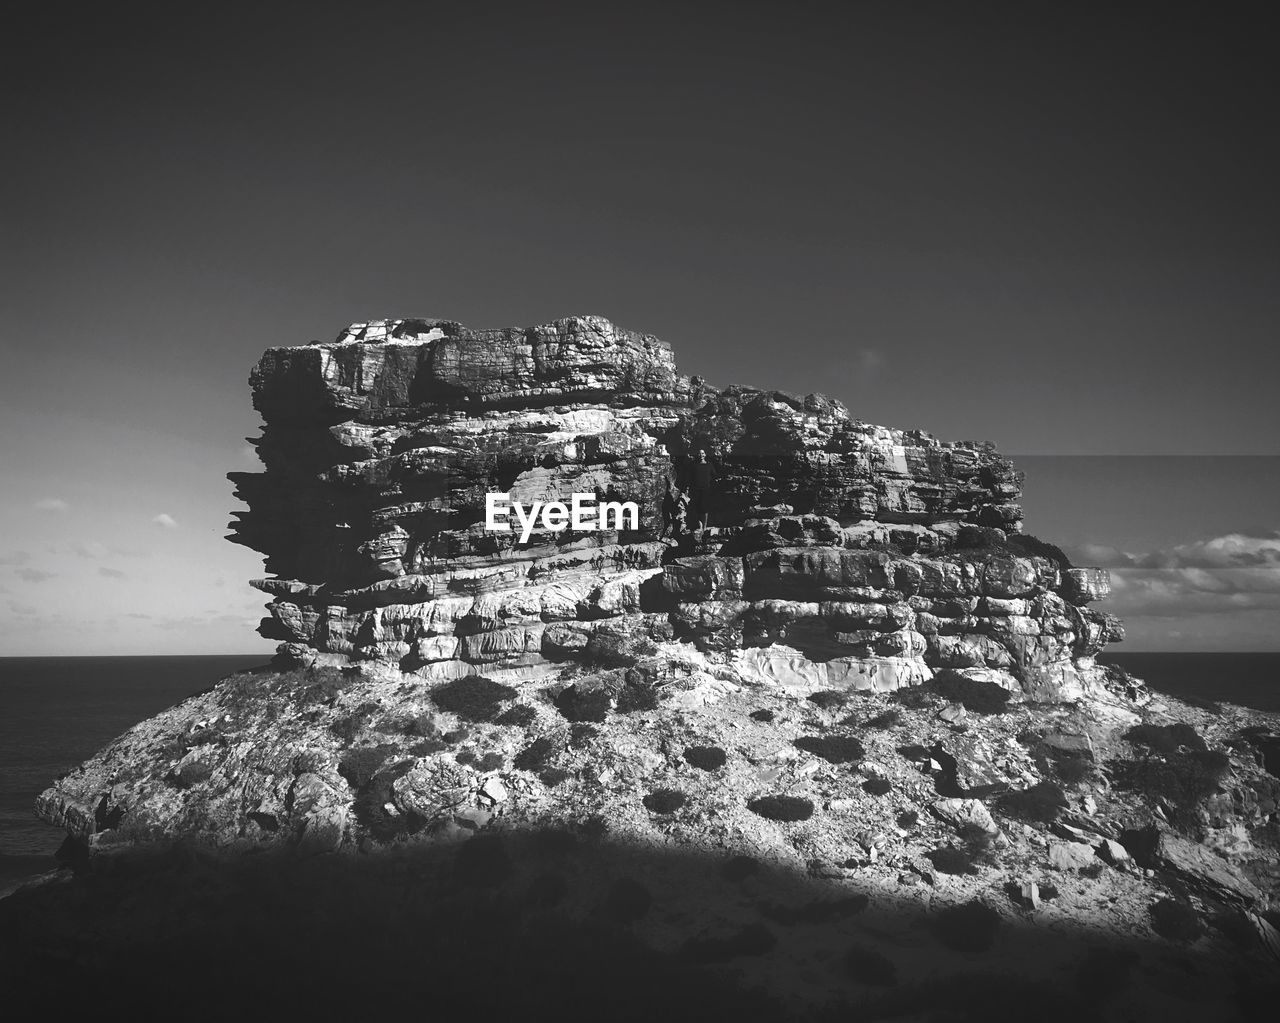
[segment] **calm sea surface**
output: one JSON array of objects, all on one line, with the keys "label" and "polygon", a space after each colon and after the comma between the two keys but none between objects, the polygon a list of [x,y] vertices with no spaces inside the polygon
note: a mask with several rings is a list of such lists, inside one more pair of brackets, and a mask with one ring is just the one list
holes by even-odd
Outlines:
[{"label": "calm sea surface", "polygon": [[[36,796],[57,776],[72,768],[135,723],[174,704],[236,670],[261,664],[267,659],[262,654],[239,656],[32,658],[0,658],[0,881],[50,868],[63,834],[35,819],[32,808]],[[1151,687],[1174,695],[1215,699],[1280,712],[1280,653],[1200,654],[1134,653],[1110,655],[1106,658],[1146,680]]]}]

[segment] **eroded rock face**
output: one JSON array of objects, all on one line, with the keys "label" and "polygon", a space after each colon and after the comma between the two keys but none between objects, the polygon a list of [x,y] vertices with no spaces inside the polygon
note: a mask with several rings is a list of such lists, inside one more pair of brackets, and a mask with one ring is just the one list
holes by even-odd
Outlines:
[{"label": "eroded rock face", "polygon": [[[582,656],[603,622],[639,616],[653,626],[639,641],[677,638],[735,663],[749,676],[795,689],[893,689],[925,680],[941,669],[996,674],[1009,688],[1052,699],[1078,693],[1098,680],[1092,657],[1122,634],[1118,620],[1086,606],[1108,592],[1105,571],[1070,567],[1060,550],[1021,535],[1020,474],[988,444],[957,443],[861,423],[834,400],[733,387],[721,391],[677,374],[671,349],[653,337],[620,329],[603,318],[584,315],[533,328],[473,331],[446,320],[399,320],[351,326],[332,343],[269,350],[253,373],[254,402],[266,422],[257,446],[266,471],[231,475],[250,511],[237,514],[232,539],[264,553],[274,578],[254,582],[274,598],[260,630],[297,661],[381,661],[428,678],[536,676],[556,661]],[[485,495],[498,492],[524,504],[568,500],[576,492],[639,505],[638,527],[588,531],[535,529],[529,538],[485,530]],[[710,527],[675,537],[662,516],[668,486],[692,492],[691,523]]]}]

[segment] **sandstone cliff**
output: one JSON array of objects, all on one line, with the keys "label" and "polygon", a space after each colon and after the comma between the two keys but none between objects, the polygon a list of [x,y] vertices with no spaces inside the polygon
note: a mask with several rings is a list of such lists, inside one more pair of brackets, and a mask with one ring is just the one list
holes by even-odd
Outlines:
[{"label": "sandstone cliff", "polygon": [[[1021,536],[1020,475],[988,444],[956,443],[857,422],[838,401],[733,387],[720,391],[679,375],[668,346],[597,317],[573,317],[538,328],[474,331],[444,320],[399,320],[351,326],[332,343],[269,350],[253,373],[254,400],[266,423],[257,447],[266,471],[231,475],[250,511],[238,514],[232,538],[263,553],[274,577],[254,583],[275,598],[260,630],[298,660],[377,660],[438,680],[467,675],[535,677],[545,666],[581,655],[596,633],[620,621],[658,641],[675,638],[732,658],[745,674],[803,688],[892,689],[929,679],[938,668],[960,669],[1053,699],[1099,681],[1091,658],[1122,632],[1116,619],[1086,606],[1108,592],[1105,572],[1071,567],[1058,549]],[[587,492],[640,505],[639,530],[535,532],[529,542],[483,529],[485,495],[495,491],[529,505]],[[662,507],[667,487],[692,485],[699,456],[708,464],[699,495],[710,528],[696,537],[664,538]]]}]

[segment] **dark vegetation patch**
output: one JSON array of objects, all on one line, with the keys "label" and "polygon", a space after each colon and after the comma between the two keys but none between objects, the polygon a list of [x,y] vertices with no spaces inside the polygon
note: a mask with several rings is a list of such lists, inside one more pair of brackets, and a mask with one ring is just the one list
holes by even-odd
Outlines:
[{"label": "dark vegetation patch", "polygon": [[1055,777],[1058,781],[1067,786],[1076,786],[1096,776],[1097,772],[1093,758],[1086,753],[1049,748],[1045,748],[1043,762],[1038,763],[1042,771]]},{"label": "dark vegetation patch", "polygon": [[773,949],[776,944],[776,939],[772,932],[761,923],[754,923],[745,926],[734,934],[722,937],[707,937],[691,938],[684,943],[680,955],[696,963],[726,962],[739,957],[764,955]]},{"label": "dark vegetation patch", "polygon": [[653,813],[662,814],[669,814],[678,810],[686,804],[688,798],[684,793],[671,789],[659,789],[645,796],[643,800],[644,806]]},{"label": "dark vegetation patch", "polygon": [[891,791],[892,785],[887,779],[879,777],[873,777],[862,784],[862,789],[869,794],[875,796],[882,796],[887,794]]},{"label": "dark vegetation patch", "polygon": [[455,714],[461,719],[474,722],[492,722],[500,715],[502,704],[518,695],[516,689],[482,676],[467,676],[444,684],[432,691],[431,698],[442,709]]},{"label": "dark vegetation patch", "polygon": [[631,668],[626,671],[623,684],[618,692],[615,703],[615,710],[621,714],[647,711],[656,709],[659,703],[659,698],[656,678],[652,673],[643,671],[637,668]]},{"label": "dark vegetation patch", "polygon": [[683,754],[684,759],[691,765],[705,771],[712,771],[724,766],[727,760],[726,750],[715,746],[694,746],[686,749]]},{"label": "dark vegetation patch", "polygon": [[1164,899],[1153,904],[1150,910],[1151,924],[1154,931],[1161,936],[1171,941],[1186,942],[1193,941],[1204,933],[1204,928],[1198,913],[1187,903],[1171,899]]},{"label": "dark vegetation patch", "polygon": [[938,872],[954,876],[973,875],[979,873],[972,857],[967,850],[950,845],[946,845],[927,852],[923,855]]},{"label": "dark vegetation patch", "polygon": [[186,789],[209,779],[214,771],[214,765],[212,761],[205,759],[193,759],[180,764],[166,775],[165,780],[181,789]]},{"label": "dark vegetation patch", "polygon": [[833,710],[838,709],[848,703],[851,698],[848,693],[836,690],[828,690],[812,693],[806,699],[823,710]]},{"label": "dark vegetation patch", "polygon": [[1184,829],[1194,826],[1197,816],[1197,804],[1218,791],[1221,779],[1229,768],[1229,758],[1222,750],[1183,750],[1170,756],[1154,755],[1128,760],[1111,761],[1105,768],[1112,785],[1118,790],[1139,793],[1152,802],[1163,801],[1169,809],[1171,821]]},{"label": "dark vegetation patch", "polygon": [[456,745],[471,738],[472,732],[470,728],[464,726],[457,729],[451,730],[445,733],[442,737],[443,741],[450,745]]},{"label": "dark vegetation patch", "polygon": [[1196,732],[1192,726],[1184,722],[1179,722],[1169,725],[1159,725],[1144,723],[1133,727],[1123,734],[1122,738],[1135,745],[1147,748],[1153,752],[1168,755],[1174,754],[1182,750],[1206,752],[1208,748],[1203,738]]},{"label": "dark vegetation patch", "polygon": [[774,721],[776,716],[774,711],[767,709],[762,709],[751,712],[749,716],[755,721],[763,723],[770,723]]},{"label": "dark vegetation patch", "polygon": [[851,763],[860,760],[865,756],[865,750],[860,740],[853,736],[806,736],[796,739],[793,743],[796,747],[819,757],[833,764]]},{"label": "dark vegetation patch", "polygon": [[269,832],[274,832],[278,830],[279,826],[279,822],[276,816],[269,813],[259,811],[249,812],[247,816],[264,831]]},{"label": "dark vegetation patch", "polygon": [[478,768],[483,771],[493,771],[501,769],[505,763],[505,759],[501,754],[494,752],[490,752],[481,757],[477,764]]},{"label": "dark vegetation patch", "polygon": [[1005,816],[1026,823],[1051,823],[1067,808],[1068,802],[1063,789],[1053,782],[1042,781],[1026,789],[1007,792],[996,798],[996,809]]},{"label": "dark vegetation patch", "polygon": [[348,673],[336,667],[326,666],[307,669],[305,676],[305,687],[302,693],[302,702],[310,704],[333,702],[342,691],[355,683],[358,678],[358,671]]},{"label": "dark vegetation patch", "polygon": [[464,751],[457,754],[455,758],[457,763],[465,765],[474,765],[478,759],[475,753],[471,751]]},{"label": "dark vegetation patch", "polygon": [[898,825],[905,830],[915,827],[919,819],[919,813],[915,810],[907,810],[899,814],[896,820]]},{"label": "dark vegetation patch", "polygon": [[931,683],[925,683],[920,685],[906,686],[891,693],[889,699],[900,706],[910,709],[924,709],[938,704],[942,701]]},{"label": "dark vegetation patch", "polygon": [[593,740],[599,736],[599,730],[594,724],[579,722],[572,725],[568,737],[568,747],[575,749],[580,749],[585,747]]},{"label": "dark vegetation patch", "polygon": [[536,719],[536,713],[534,708],[525,704],[517,704],[507,709],[495,719],[495,723],[503,726],[526,727]]},{"label": "dark vegetation patch", "polygon": [[826,923],[847,918],[865,911],[870,901],[868,896],[859,893],[844,898],[834,899],[819,899],[800,906],[791,906],[772,904],[762,906],[760,912],[772,921],[786,925]]},{"label": "dark vegetation patch", "polygon": [[538,773],[539,780],[549,788],[553,788],[562,783],[570,777],[569,772],[561,768],[555,767],[550,767],[544,769]]},{"label": "dark vegetation patch", "polygon": [[959,906],[948,907],[939,913],[933,922],[932,929],[934,936],[941,944],[956,951],[971,952],[983,952],[988,950],[993,943],[1001,922],[999,914],[981,902],[976,900]]},{"label": "dark vegetation patch", "polygon": [[975,824],[967,824],[960,827],[958,837],[973,866],[984,866],[993,867],[998,865],[997,848],[995,844],[996,835]]},{"label": "dark vegetation patch", "polygon": [[532,742],[514,758],[513,765],[518,769],[536,772],[548,767],[560,751],[562,745],[550,736],[542,736]]},{"label": "dark vegetation patch", "polygon": [[604,722],[613,704],[613,699],[604,687],[585,689],[573,683],[555,697],[554,704],[563,717],[570,721],[579,722]]},{"label": "dark vegetation patch", "polygon": [[398,747],[392,744],[383,744],[375,746],[357,747],[345,751],[339,763],[338,772],[354,790],[359,790],[370,782],[389,757],[397,751]]},{"label": "dark vegetation patch", "polygon": [[895,964],[882,953],[875,949],[860,943],[855,943],[846,950],[843,960],[846,971],[858,983],[870,986],[894,986],[897,982],[897,970]]},{"label": "dark vegetation patch", "polygon": [[420,741],[409,746],[407,752],[417,757],[426,757],[442,751],[448,747],[441,739],[433,738],[428,738]]},{"label": "dark vegetation patch", "polygon": [[439,720],[434,713],[425,712],[411,715],[401,720],[405,734],[430,738],[434,738],[440,736],[442,730],[439,726]]},{"label": "dark vegetation patch", "polygon": [[792,822],[806,820],[813,816],[815,808],[813,802],[803,797],[783,796],[765,796],[748,801],[748,808],[758,815],[778,822]]},{"label": "dark vegetation patch", "polygon": [[970,678],[956,672],[944,671],[931,683],[936,692],[946,701],[961,704],[970,712],[986,715],[1007,713],[1011,693],[996,683]]},{"label": "dark vegetation patch", "polygon": [[372,716],[382,708],[376,703],[366,702],[347,713],[339,716],[329,725],[333,734],[347,743],[353,742],[356,737],[367,728]]},{"label": "dark vegetation patch", "polygon": [[1037,557],[1044,557],[1056,563],[1063,572],[1072,566],[1064,551],[1058,546],[1038,538],[1028,533],[1016,533],[1007,535],[1004,545],[1007,550],[1023,556]]},{"label": "dark vegetation patch", "polygon": [[885,730],[901,725],[903,721],[902,713],[897,708],[891,708],[863,722],[865,727],[881,730]]}]

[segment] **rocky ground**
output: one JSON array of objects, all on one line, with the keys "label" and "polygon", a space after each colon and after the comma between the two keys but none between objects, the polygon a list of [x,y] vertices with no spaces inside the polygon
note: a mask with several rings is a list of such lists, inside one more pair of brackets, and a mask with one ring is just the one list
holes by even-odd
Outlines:
[{"label": "rocky ground", "polygon": [[[413,959],[428,991],[457,976],[502,978],[515,954],[538,963],[539,985],[558,974],[606,999],[616,986],[647,989],[611,1011],[696,1015],[692,990],[750,1015],[809,1018],[858,1006],[863,1018],[996,1018],[1028,1012],[1121,1019],[1232,1019],[1277,990],[1277,731],[1275,717],[1238,707],[1149,698],[1137,682],[1113,671],[1107,693],[1065,704],[1024,703],[1004,689],[954,672],[894,693],[790,690],[741,678],[725,657],[622,639],[587,663],[574,663],[518,687],[478,676],[434,683],[379,665],[243,672],[132,730],[42,797],[41,812],[69,829],[68,868],[0,902],[6,964],[31,979],[64,962],[86,977],[117,978],[155,961],[175,983],[246,927],[261,955],[320,967],[336,954],[346,966],[329,983],[336,1006],[366,956]],[[521,985],[472,997],[496,1010],[558,997],[522,975]],[[341,927],[343,944],[309,945],[327,927]],[[545,963],[544,932],[571,958]]]}]

